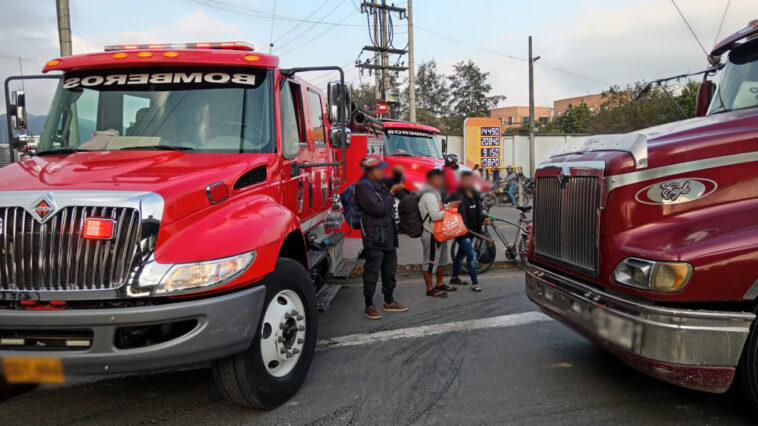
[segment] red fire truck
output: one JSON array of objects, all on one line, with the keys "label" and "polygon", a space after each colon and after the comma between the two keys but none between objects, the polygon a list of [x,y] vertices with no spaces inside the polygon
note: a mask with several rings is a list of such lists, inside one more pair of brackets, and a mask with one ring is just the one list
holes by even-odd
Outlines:
[{"label": "red fire truck", "polygon": [[758,25],[751,25],[718,44],[712,52],[713,71],[723,66],[718,87],[704,80],[697,101],[699,117],[626,134],[591,137],[586,144],[561,147],[537,169],[533,227],[526,274],[526,295],[547,313],[598,342],[638,370],[677,385],[710,392],[725,392],[738,374],[751,401],[758,406],[758,332],[754,324],[758,305],[758,100]]},{"label": "red fire truck", "polygon": [[[216,382],[227,399],[245,406],[272,408],[284,402],[299,389],[311,364],[317,337],[316,293],[330,272],[330,257],[341,250],[339,238],[325,233],[323,223],[330,216],[339,184],[336,171],[349,143],[349,96],[340,67],[280,68],[278,58],[259,53],[243,42],[108,46],[104,52],[60,58],[48,62],[43,72],[55,72],[60,81],[36,152],[0,170],[0,352],[2,372],[8,382],[63,382],[68,375],[132,372],[211,361]],[[341,81],[330,84],[326,96],[299,77],[300,73],[315,70],[339,70]],[[23,94],[7,95],[10,78],[6,83],[6,103],[15,123],[25,123]]]}]

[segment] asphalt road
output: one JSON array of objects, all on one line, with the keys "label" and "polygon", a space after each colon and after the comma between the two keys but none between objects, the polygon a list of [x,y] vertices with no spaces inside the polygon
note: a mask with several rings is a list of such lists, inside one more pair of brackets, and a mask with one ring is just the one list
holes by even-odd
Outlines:
[{"label": "asphalt road", "polygon": [[[61,387],[42,387],[0,401],[0,423],[5,425],[62,424],[292,424],[296,425],[403,424],[755,424],[755,416],[733,391],[724,395],[712,395],[681,389],[649,378],[632,370],[595,345],[554,321],[543,318],[523,295],[523,273],[517,270],[499,270],[483,275],[484,292],[458,291],[445,300],[425,298],[420,279],[405,279],[398,288],[397,298],[411,308],[407,313],[386,314],[382,320],[371,321],[362,317],[361,288],[354,285],[343,289],[328,312],[320,316],[320,346],[304,388],[287,404],[271,412],[259,412],[237,407],[226,402],[216,390],[209,369],[197,368],[168,373],[112,378],[89,378]],[[357,335],[346,340],[340,336]]]}]

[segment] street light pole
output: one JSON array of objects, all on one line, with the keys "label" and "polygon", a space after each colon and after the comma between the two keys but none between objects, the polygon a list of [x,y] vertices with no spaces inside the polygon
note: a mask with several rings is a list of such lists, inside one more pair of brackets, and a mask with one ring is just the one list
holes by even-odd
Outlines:
[{"label": "street light pole", "polygon": [[533,70],[534,58],[533,60],[532,36],[529,36],[528,41],[528,48],[529,64],[528,68],[529,78],[529,138],[530,160],[530,175],[534,176],[535,170],[535,153],[534,130],[534,91]]},{"label": "street light pole", "polygon": [[71,30],[69,8],[69,0],[56,0],[57,19],[58,27],[60,50],[61,56],[68,56],[72,55]]},{"label": "street light pole", "polygon": [[415,85],[415,71],[414,48],[413,21],[413,0],[408,0],[407,6],[408,26],[408,42],[409,76],[409,119],[412,123],[416,121],[416,108]]}]

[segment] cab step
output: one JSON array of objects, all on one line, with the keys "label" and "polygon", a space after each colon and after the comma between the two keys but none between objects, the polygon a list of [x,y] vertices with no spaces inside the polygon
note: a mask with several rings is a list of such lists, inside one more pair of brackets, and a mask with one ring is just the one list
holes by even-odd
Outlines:
[{"label": "cab step", "polygon": [[332,273],[332,278],[345,279],[349,278],[353,271],[359,263],[359,259],[343,259],[334,269]]},{"label": "cab step", "polygon": [[329,284],[327,285],[323,285],[316,294],[316,298],[317,308],[319,312],[326,312],[339,291],[343,285],[333,285]]}]

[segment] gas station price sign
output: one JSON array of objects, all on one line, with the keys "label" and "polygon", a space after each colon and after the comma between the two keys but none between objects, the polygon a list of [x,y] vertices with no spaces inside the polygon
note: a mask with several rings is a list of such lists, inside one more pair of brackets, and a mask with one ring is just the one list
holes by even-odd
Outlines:
[{"label": "gas station price sign", "polygon": [[472,167],[477,164],[484,168],[499,167],[501,164],[501,124],[500,119],[488,117],[469,117],[464,122],[464,134],[465,152],[464,161],[467,166]]}]

